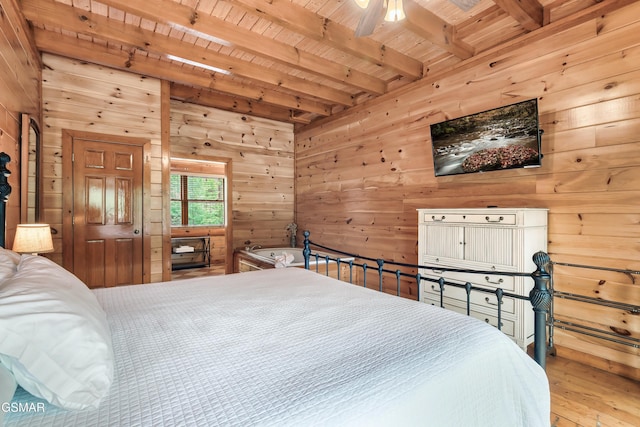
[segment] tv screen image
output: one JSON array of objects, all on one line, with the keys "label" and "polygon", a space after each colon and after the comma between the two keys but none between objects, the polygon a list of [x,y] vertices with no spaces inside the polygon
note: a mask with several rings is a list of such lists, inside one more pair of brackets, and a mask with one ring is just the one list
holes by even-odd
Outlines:
[{"label": "tv screen image", "polygon": [[533,99],[430,125],[435,174],[439,176],[527,167],[541,166],[541,131],[539,127],[537,99]]}]

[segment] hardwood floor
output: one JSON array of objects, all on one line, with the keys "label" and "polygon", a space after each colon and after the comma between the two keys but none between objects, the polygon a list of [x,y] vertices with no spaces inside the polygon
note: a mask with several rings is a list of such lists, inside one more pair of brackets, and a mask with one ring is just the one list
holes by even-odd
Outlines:
[{"label": "hardwood floor", "polygon": [[[550,423],[552,427],[612,427],[617,426],[640,427],[640,382],[629,379],[559,356],[554,357],[550,356],[547,361],[547,374],[550,382],[551,398],[551,416]],[[213,265],[209,268],[203,268],[173,271],[172,276],[173,280],[210,275],[224,274],[224,265]]]},{"label": "hardwood floor", "polygon": [[551,427],[581,426],[590,427],[631,426],[640,426],[640,382],[629,379],[561,357],[549,357],[547,363],[547,374],[549,379],[551,392]]},{"label": "hardwood floor", "polygon": [[225,270],[225,266],[222,264],[211,264],[211,267],[206,267],[187,269],[176,270],[172,271],[172,280],[177,280],[198,277],[213,275],[224,275]]}]

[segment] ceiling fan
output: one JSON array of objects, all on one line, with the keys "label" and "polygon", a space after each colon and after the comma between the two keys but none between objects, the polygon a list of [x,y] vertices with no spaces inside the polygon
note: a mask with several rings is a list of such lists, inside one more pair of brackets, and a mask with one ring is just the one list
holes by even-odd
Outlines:
[{"label": "ceiling fan", "polygon": [[394,22],[404,19],[406,16],[403,9],[402,0],[355,0],[356,4],[365,10],[360,19],[357,27],[355,31],[355,36],[360,37],[367,36],[373,33],[373,31],[379,20],[385,7],[387,10],[384,19],[389,22]]},{"label": "ceiling fan", "polygon": [[[393,22],[402,20],[406,17],[403,6],[403,0],[354,0],[358,6],[365,10],[359,21],[358,25],[355,31],[355,37],[362,37],[372,34],[385,8],[386,12],[384,17],[384,21]],[[448,0],[464,11],[467,11],[480,2],[480,0]]]}]

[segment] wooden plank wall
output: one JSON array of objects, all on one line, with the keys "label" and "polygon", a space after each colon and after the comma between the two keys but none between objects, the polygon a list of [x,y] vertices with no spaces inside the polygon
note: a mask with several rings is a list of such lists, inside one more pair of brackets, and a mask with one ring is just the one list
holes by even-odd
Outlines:
[{"label": "wooden plank wall", "polygon": [[[296,218],[301,230],[310,229],[314,241],[366,255],[415,263],[417,259],[417,208],[478,207],[493,205],[504,207],[544,207],[549,209],[549,252],[554,261],[607,266],[640,270],[640,40],[640,1],[618,11],[595,18],[564,32],[551,25],[531,34],[527,40],[512,44],[513,49],[492,50],[438,75],[430,76],[400,92],[390,94],[344,113],[296,131]],[[429,124],[536,97],[539,101],[544,157],[542,168],[434,178]],[[556,345],[573,356],[588,354],[589,363],[640,379],[640,350],[557,330]],[[587,295],[616,298],[632,304],[640,304],[638,277],[600,273],[571,272],[558,267],[555,287]],[[586,323],[640,338],[640,316],[620,310],[598,308],[556,300],[556,315]],[[405,296],[416,298],[415,285],[404,288]]]},{"label": "wooden plank wall", "polygon": [[26,113],[32,116],[39,122],[41,112],[40,95],[40,60],[39,56],[32,47],[23,21],[17,12],[17,6],[14,0],[1,0],[0,6],[0,151],[7,153],[11,158],[8,168],[11,172],[9,182],[12,187],[12,192],[7,203],[6,234],[6,247],[11,248],[16,227],[20,220],[20,119],[21,113]]},{"label": "wooden plank wall", "polygon": [[[43,130],[43,220],[62,232],[62,193],[61,130],[68,129],[147,138],[152,141],[152,181],[151,186],[152,250],[151,282],[162,280],[162,189],[160,125],[161,84],[158,80],[47,54],[43,56],[45,67],[43,74],[44,125]],[[286,225],[293,221],[293,127],[289,124],[172,101],[170,108],[171,155],[187,154],[230,158],[233,162],[233,195],[234,246],[253,244],[282,246],[288,244]],[[53,239],[57,251],[50,257],[60,263],[62,259],[61,232]],[[215,260],[220,260],[225,240],[215,237]]]},{"label": "wooden plank wall", "polygon": [[48,54],[43,54],[42,91],[44,114],[42,157],[43,202],[42,221],[50,223],[58,232],[54,237],[55,253],[50,257],[62,265],[62,130],[66,129],[114,135],[145,138],[151,140],[151,195],[150,212],[151,224],[151,282],[162,281],[162,207],[163,195],[161,189],[161,130],[160,121],[161,85],[159,80],[119,71],[96,65]]},{"label": "wooden plank wall", "polygon": [[[289,244],[286,228],[294,219],[294,141],[293,126],[289,124],[177,101],[171,101],[171,156],[190,156],[224,157],[231,159],[233,174],[232,204],[233,248],[256,244],[266,246],[285,246]],[[216,240],[216,245],[224,243]]]}]

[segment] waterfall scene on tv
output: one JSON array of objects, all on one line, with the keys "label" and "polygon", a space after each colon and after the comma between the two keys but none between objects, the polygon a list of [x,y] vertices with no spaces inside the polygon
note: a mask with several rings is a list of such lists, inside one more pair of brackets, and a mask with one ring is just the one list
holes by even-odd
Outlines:
[{"label": "waterfall scene on tv", "polygon": [[540,166],[540,135],[538,123],[537,98],[527,101],[431,125],[431,134],[435,172],[436,176],[449,175],[524,167]]}]

